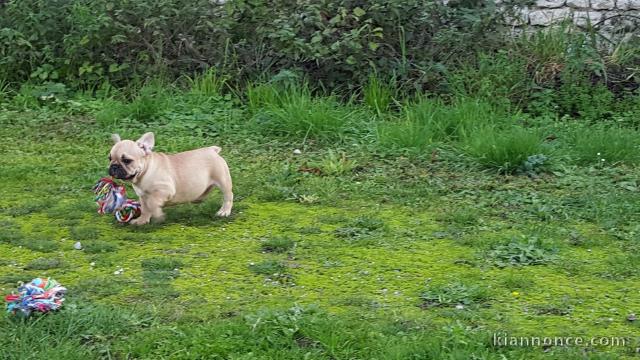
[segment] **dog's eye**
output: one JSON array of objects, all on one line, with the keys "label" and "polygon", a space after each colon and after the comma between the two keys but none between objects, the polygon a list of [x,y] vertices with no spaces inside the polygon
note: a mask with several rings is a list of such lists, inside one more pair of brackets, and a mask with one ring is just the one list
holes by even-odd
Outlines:
[{"label": "dog's eye", "polygon": [[133,161],[130,159],[124,159],[122,160],[125,165],[127,165],[131,163]]}]

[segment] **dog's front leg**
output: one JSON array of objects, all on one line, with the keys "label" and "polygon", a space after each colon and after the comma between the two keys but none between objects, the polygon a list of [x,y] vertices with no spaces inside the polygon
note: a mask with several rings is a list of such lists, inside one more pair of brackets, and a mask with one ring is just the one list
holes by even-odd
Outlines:
[{"label": "dog's front leg", "polygon": [[143,225],[149,223],[152,217],[156,221],[160,222],[164,220],[164,214],[162,208],[168,198],[166,194],[162,192],[155,192],[140,197],[141,207],[141,213],[140,217],[131,221],[131,224],[136,225]]}]

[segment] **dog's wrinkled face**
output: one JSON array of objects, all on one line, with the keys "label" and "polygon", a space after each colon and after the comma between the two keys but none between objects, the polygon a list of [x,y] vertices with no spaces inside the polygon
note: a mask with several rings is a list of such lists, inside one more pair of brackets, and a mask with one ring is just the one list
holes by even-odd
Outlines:
[{"label": "dog's wrinkled face", "polygon": [[146,157],[150,154],[154,144],[154,138],[153,133],[146,133],[138,141],[126,140],[121,140],[117,134],[112,135],[112,139],[115,143],[110,152],[109,157],[110,164],[108,169],[109,175],[121,180],[132,180],[143,171],[145,163]]}]

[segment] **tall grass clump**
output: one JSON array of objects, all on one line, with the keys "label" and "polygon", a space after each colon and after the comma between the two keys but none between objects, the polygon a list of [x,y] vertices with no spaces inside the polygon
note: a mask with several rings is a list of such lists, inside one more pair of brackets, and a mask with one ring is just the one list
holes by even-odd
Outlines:
[{"label": "tall grass clump", "polygon": [[268,106],[278,106],[282,104],[282,100],[284,93],[290,91],[290,90],[279,88],[271,84],[256,84],[250,83],[246,89],[246,101],[249,111],[253,116],[259,113]]},{"label": "tall grass clump", "polygon": [[513,173],[522,168],[525,162],[531,156],[541,154],[545,152],[543,148],[543,138],[538,130],[514,126],[504,129],[494,126],[485,126],[474,130],[465,136],[461,145],[465,152],[477,161],[477,163],[484,167],[496,170],[501,173]]},{"label": "tall grass clump", "polygon": [[187,79],[190,89],[190,95],[200,98],[214,98],[222,96],[224,91],[228,84],[229,79],[228,76],[219,74],[217,70],[213,68],[211,68],[202,75]]},{"label": "tall grass clump", "polygon": [[505,50],[492,55],[480,54],[475,61],[461,65],[453,70],[447,80],[451,92],[454,96],[479,99],[499,107],[520,106],[527,98],[532,88],[533,82],[528,73],[526,59],[508,54]]},{"label": "tall grass clump", "polygon": [[300,139],[304,142],[308,139],[323,141],[338,141],[362,131],[364,113],[350,104],[343,104],[334,96],[314,96],[308,86],[304,85],[281,87],[274,85],[264,85],[248,89],[248,102],[250,110],[254,113],[254,121],[260,131],[266,134]]},{"label": "tall grass clump", "polygon": [[571,147],[567,150],[573,157],[578,164],[586,165],[591,164],[607,165],[624,163],[627,164],[640,164],[640,132],[629,128],[611,127],[585,127],[574,129],[570,134],[571,139],[570,142]]},{"label": "tall grass clump", "polygon": [[378,141],[383,146],[397,149],[422,150],[435,143],[458,140],[474,128],[502,121],[504,117],[500,112],[486,102],[468,99],[457,100],[451,105],[444,104],[441,100],[435,99],[422,98],[414,102],[406,103],[402,108],[399,121],[390,121],[381,123],[378,127],[377,132]]},{"label": "tall grass clump", "polygon": [[0,104],[9,100],[11,96],[11,90],[8,82],[4,80],[0,79]]},{"label": "tall grass clump", "polygon": [[385,83],[376,75],[372,74],[369,78],[368,82],[363,89],[363,100],[366,105],[380,117],[383,117],[385,113],[389,110],[394,98],[394,92],[391,83]]},{"label": "tall grass clump", "polygon": [[127,115],[133,119],[145,123],[147,123],[157,119],[161,113],[168,109],[171,99],[170,89],[160,83],[150,83],[141,88],[131,102],[127,105],[126,110]]}]

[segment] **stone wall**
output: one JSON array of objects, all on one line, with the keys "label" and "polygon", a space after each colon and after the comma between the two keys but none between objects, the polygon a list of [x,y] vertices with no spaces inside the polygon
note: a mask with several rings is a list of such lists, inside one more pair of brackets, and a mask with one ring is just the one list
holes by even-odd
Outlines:
[{"label": "stone wall", "polygon": [[535,0],[534,4],[522,10],[521,15],[513,25],[545,27],[570,19],[578,26],[586,26],[590,24],[598,29],[608,33],[620,31],[625,32],[635,31],[640,25],[640,0]]}]

